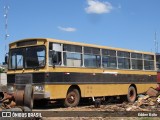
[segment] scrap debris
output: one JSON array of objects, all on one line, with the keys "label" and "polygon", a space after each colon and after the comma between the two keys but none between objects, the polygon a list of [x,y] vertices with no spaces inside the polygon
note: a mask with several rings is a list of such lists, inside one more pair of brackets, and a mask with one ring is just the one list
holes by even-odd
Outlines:
[{"label": "scrap debris", "polygon": [[[13,93],[11,93],[7,91],[7,86],[5,90],[4,88],[6,87],[2,86],[4,87],[0,87],[0,111],[11,110],[15,110],[12,108],[19,108],[23,111],[28,110],[26,111],[31,111],[31,109],[32,109],[29,105],[27,106],[23,105],[25,104],[24,99],[29,99],[26,97],[31,96],[33,95],[31,94],[29,94],[25,95],[25,91],[29,90],[28,89],[22,90],[17,90]],[[31,90],[29,91],[32,91],[32,86],[30,85],[26,85],[27,89],[29,86]],[[31,99],[28,103],[29,104],[30,101],[32,102],[32,99]]]},{"label": "scrap debris", "polygon": [[[117,111],[115,110],[124,111],[160,111],[160,91],[157,91],[157,90],[153,88],[149,88],[146,92],[147,93],[138,95],[137,101],[136,101],[133,103],[127,103],[125,102],[119,105],[115,105],[118,106],[114,108],[117,108],[113,110]],[[115,107],[110,108],[112,109]]]},{"label": "scrap debris", "polygon": [[157,90],[153,88],[149,88],[144,94],[139,94],[137,97],[137,101],[136,101],[133,103],[124,102],[119,104],[120,103],[114,104],[104,104],[98,107],[97,108],[95,104],[95,107],[94,105],[95,109],[99,109],[101,112],[101,110],[104,111],[160,111],[160,91]]}]

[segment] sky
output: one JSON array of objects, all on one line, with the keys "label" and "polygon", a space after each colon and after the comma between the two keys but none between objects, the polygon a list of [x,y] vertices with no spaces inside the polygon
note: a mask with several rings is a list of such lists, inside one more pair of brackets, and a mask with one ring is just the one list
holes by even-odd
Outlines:
[{"label": "sky", "polygon": [[[144,51],[155,52],[154,39],[155,41],[155,31],[156,33],[156,39],[158,44],[160,37],[160,13],[159,15],[160,7],[160,0],[0,0],[0,63],[4,62],[4,57],[8,50],[8,44],[14,41],[26,38],[52,38],[85,43],[94,44],[113,47],[123,48]],[[7,34],[5,28],[6,16],[4,7],[9,8],[7,14]],[[5,35],[8,35],[7,39],[5,39]],[[159,48],[160,42],[158,48],[158,52],[160,52]]]}]

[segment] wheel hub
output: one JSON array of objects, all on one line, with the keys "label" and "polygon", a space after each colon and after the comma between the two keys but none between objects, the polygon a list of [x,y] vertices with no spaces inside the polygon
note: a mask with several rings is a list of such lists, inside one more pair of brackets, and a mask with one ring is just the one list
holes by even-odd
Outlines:
[{"label": "wheel hub", "polygon": [[70,95],[68,98],[68,102],[70,103],[74,103],[75,101],[75,96],[74,95]]}]

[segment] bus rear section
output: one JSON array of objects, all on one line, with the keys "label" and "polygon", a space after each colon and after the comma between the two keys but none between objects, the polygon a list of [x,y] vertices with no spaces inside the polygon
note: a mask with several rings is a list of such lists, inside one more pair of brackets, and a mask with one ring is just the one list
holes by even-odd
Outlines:
[{"label": "bus rear section", "polygon": [[156,60],[157,74],[157,82],[158,86],[157,89],[160,90],[160,53],[156,53]]}]

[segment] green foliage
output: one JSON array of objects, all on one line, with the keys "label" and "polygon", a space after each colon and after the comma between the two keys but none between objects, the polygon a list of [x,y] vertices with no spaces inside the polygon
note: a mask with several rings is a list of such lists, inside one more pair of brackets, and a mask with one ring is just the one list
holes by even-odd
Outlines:
[{"label": "green foliage", "polygon": [[0,68],[0,73],[3,73],[5,69],[1,67]]}]

